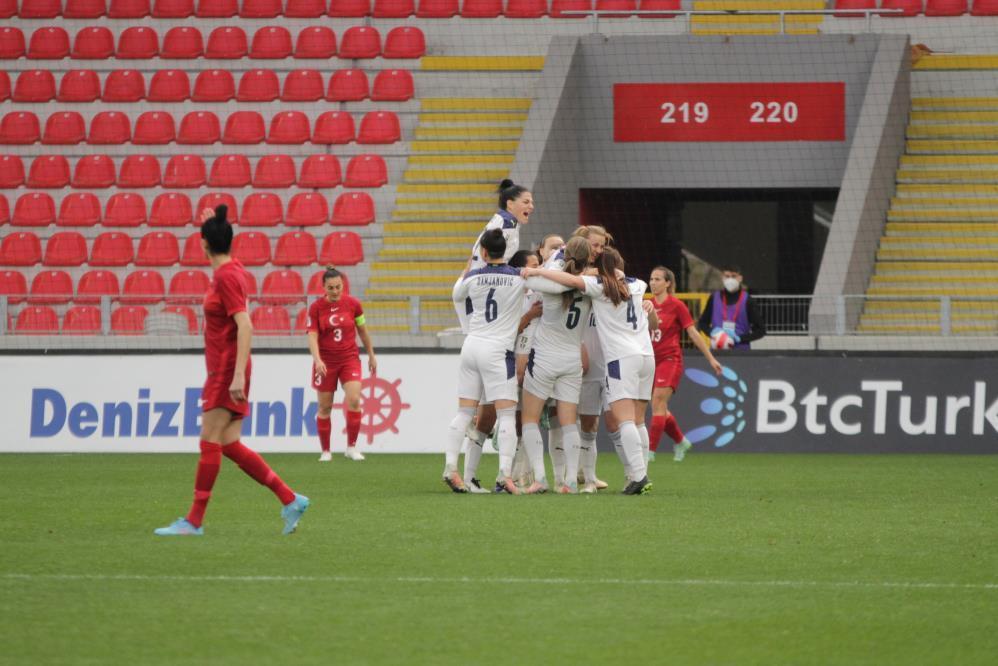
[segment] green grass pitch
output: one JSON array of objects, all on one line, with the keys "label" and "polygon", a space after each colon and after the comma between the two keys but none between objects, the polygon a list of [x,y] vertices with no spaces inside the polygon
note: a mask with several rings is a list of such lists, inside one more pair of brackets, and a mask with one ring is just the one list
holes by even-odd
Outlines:
[{"label": "green grass pitch", "polygon": [[[225,460],[201,538],[155,538],[151,531],[187,511],[196,455],[0,455],[2,528],[0,554],[0,664],[582,664],[995,664],[998,647],[998,456],[692,455],[680,465],[664,457],[651,466],[655,489],[649,496],[620,497],[621,467],[611,455],[601,455],[599,472],[613,487],[601,496],[455,496],[439,480],[443,456],[372,455],[362,464],[337,456],[332,464],[318,464],[314,455],[268,455],[268,460],[291,485],[314,500],[296,535],[282,537],[277,500]],[[484,461],[485,476],[494,473],[495,457]]]}]

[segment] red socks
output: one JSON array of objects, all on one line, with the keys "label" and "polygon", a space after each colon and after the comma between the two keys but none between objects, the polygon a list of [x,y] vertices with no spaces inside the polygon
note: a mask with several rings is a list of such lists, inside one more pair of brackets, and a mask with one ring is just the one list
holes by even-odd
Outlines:
[{"label": "red socks", "polygon": [[683,441],[684,435],[673,415],[670,413],[666,419],[664,426],[665,433],[677,444]]},{"label": "red socks", "polygon": [[206,509],[211,496],[211,492],[219,472],[222,454],[222,448],[220,444],[201,440],[200,445],[200,456],[197,468],[195,484],[194,500],[186,520],[196,527],[201,527]]},{"label": "red socks", "polygon": [[257,453],[237,441],[221,447],[222,453],[236,464],[248,475],[259,483],[271,489],[281,502],[286,505],[293,501],[295,497],[293,492]]},{"label": "red socks", "polygon": [[324,418],[320,417],[317,417],[316,422],[318,435],[322,452],[330,452],[330,447],[331,421],[329,417]]},{"label": "red socks", "polygon": [[355,446],[359,433],[361,422],[362,412],[360,411],[355,412],[351,411],[346,411],[347,437],[347,446],[351,447]]},{"label": "red socks", "polygon": [[662,415],[652,415],[649,431],[649,446],[651,451],[657,451],[658,444],[665,429],[666,416]]}]

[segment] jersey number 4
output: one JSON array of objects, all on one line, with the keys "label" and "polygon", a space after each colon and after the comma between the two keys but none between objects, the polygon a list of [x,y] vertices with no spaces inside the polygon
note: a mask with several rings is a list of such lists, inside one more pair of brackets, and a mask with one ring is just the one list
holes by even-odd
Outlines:
[{"label": "jersey number 4", "polygon": [[631,324],[633,330],[637,330],[638,326],[638,320],[636,314],[636,310],[633,301],[629,300],[627,304],[626,318],[627,322]]}]

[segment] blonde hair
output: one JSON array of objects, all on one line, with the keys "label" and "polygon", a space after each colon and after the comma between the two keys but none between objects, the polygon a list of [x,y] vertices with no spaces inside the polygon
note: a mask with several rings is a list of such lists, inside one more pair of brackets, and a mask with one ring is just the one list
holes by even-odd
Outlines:
[{"label": "blonde hair", "polygon": [[581,225],[572,232],[572,237],[581,237],[587,239],[592,235],[598,235],[604,237],[607,245],[612,245],[614,242],[613,236],[607,231],[605,227],[598,225]]}]

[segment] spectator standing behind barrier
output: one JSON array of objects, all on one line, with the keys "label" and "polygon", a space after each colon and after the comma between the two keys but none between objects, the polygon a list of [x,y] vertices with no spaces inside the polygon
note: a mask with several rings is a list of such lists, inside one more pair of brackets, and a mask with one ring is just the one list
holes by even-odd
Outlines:
[{"label": "spectator standing behind barrier", "polygon": [[706,303],[697,325],[699,330],[714,338],[714,332],[720,329],[726,332],[733,342],[733,349],[750,349],[750,343],[764,337],[766,333],[765,323],[760,315],[753,299],[743,285],[743,278],[740,267],[731,264],[722,267],[723,289],[713,292]]}]

